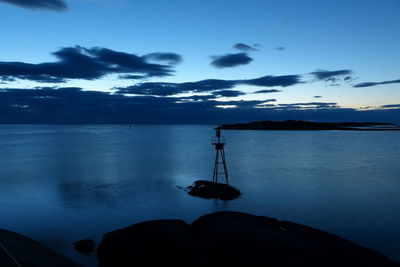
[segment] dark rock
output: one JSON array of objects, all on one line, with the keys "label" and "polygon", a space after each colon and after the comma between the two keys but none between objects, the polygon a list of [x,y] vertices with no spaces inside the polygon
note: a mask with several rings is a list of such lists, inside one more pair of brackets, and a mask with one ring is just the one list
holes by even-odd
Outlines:
[{"label": "dark rock", "polygon": [[85,254],[90,254],[94,252],[96,246],[94,240],[90,239],[85,239],[78,241],[72,244],[74,245],[74,249],[79,252]]},{"label": "dark rock", "polygon": [[198,266],[206,266],[210,263],[222,266],[351,266],[400,266],[383,255],[371,250],[360,246],[337,236],[305,226],[289,222],[283,222],[270,218],[235,212],[220,212],[203,216],[191,224],[188,229],[191,236],[192,244],[191,248],[192,258],[197,259]]},{"label": "dark rock", "polygon": [[123,229],[118,230],[105,234],[102,241],[98,247],[98,256],[100,267],[113,266],[155,266],[161,263],[165,266],[184,266],[187,261],[186,242],[186,229],[189,225],[182,220],[158,220],[139,223]]},{"label": "dark rock", "polygon": [[112,232],[105,235],[98,249],[98,256],[101,266],[154,266],[158,264],[164,266],[170,265],[175,266],[325,266],[400,266],[400,265],[381,254],[370,249],[365,248],[342,238],[307,226],[266,217],[236,212],[217,212],[200,217],[189,226],[185,222],[178,220],[151,221],[137,224],[130,227]]},{"label": "dark rock", "polygon": [[[0,229],[0,266],[19,266],[14,262],[17,261],[20,266],[39,267],[46,266],[69,267],[81,266],[81,265],[52,250],[46,246],[24,236],[7,230]],[[15,261],[9,256],[8,253],[14,257]]]},{"label": "dark rock", "polygon": [[200,197],[208,199],[215,198],[223,200],[232,200],[238,198],[241,194],[239,190],[227,184],[216,183],[209,181],[199,180],[194,182],[193,186],[188,187],[189,191],[188,193],[193,196]]}]

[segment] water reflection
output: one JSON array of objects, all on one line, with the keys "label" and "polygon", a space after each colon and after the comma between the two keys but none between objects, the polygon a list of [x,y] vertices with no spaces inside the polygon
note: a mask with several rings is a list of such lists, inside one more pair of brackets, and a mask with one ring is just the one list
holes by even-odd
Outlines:
[{"label": "water reflection", "polygon": [[58,186],[58,191],[59,197],[62,203],[68,208],[76,208],[81,209],[94,208],[100,205],[110,207],[114,207],[118,205],[118,197],[125,192],[129,192],[131,185],[121,184],[100,184],[97,182],[90,183],[78,182],[72,183],[60,183]]},{"label": "water reflection", "polygon": [[194,180],[211,179],[215,152],[209,141],[214,132],[212,126],[163,126],[149,125],[129,127],[123,126],[4,126],[0,127],[0,197],[1,227],[17,231],[42,241],[70,256],[79,258],[68,244],[87,237],[101,238],[103,233],[144,220],[181,218],[190,222],[205,213],[223,210],[235,210],[295,221],[333,232],[367,246],[381,251],[394,258],[400,256],[400,183],[399,176],[400,140],[397,133],[385,132],[356,132],[236,131],[227,131],[226,159],[230,174],[230,182],[244,193],[239,199],[229,202],[190,197],[176,186],[189,186]]}]

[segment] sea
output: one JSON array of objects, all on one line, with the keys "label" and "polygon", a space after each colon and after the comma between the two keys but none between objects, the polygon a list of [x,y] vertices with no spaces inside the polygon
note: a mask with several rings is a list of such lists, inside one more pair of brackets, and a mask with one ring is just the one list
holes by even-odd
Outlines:
[{"label": "sea", "polygon": [[159,219],[184,219],[189,224],[203,214],[219,211],[239,211],[297,222],[335,234],[382,253],[396,261],[400,261],[400,131],[287,131],[223,130],[222,135],[226,137],[225,152],[230,184],[242,192],[241,197],[232,201],[208,200],[188,195],[185,188],[197,180],[212,180],[215,151],[211,143],[216,125],[0,125],[0,228],[17,232],[45,244],[49,247],[86,266],[97,266],[96,255],[84,255],[74,251],[72,243],[89,237],[99,243],[105,233],[146,220]]}]

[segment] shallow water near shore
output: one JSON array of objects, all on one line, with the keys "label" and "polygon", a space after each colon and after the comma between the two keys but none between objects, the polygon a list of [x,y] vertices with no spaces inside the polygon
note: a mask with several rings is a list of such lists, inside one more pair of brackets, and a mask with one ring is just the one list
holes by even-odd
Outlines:
[{"label": "shallow water near shore", "polygon": [[96,266],[96,258],[82,255],[73,250],[72,243],[83,238],[94,238],[98,243],[104,233],[145,220],[179,218],[191,222],[205,213],[224,210],[241,211],[300,223],[333,233],[383,253],[393,259],[400,262],[400,132],[297,131],[222,131],[227,139],[226,154],[230,183],[242,192],[241,197],[233,201],[207,200],[190,196],[179,187],[185,187],[197,180],[211,179],[215,153],[211,144],[214,126],[205,125],[77,125],[1,125],[0,130],[0,227],[21,233],[43,243],[69,257],[88,266]]}]

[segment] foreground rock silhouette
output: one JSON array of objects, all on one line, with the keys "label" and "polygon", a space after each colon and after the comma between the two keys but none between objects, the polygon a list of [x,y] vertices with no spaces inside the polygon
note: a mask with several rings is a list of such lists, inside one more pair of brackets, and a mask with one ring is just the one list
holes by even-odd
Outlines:
[{"label": "foreground rock silhouette", "polygon": [[266,217],[236,212],[217,212],[200,217],[190,225],[181,220],[161,220],[144,222],[122,229],[105,234],[98,248],[98,259],[101,267],[116,266],[181,266],[364,266],[400,266],[400,265],[379,253],[332,234],[299,224]]},{"label": "foreground rock silhouette", "polygon": [[88,254],[88,255],[94,252],[95,250],[96,245],[93,239],[84,239],[73,243],[73,245],[75,250],[80,253],[84,254]]},{"label": "foreground rock silhouette", "polygon": [[68,267],[83,266],[52,250],[44,245],[37,242],[17,233],[0,229],[0,266],[18,266],[17,263],[22,266],[37,267],[55,266],[60,267]]}]

